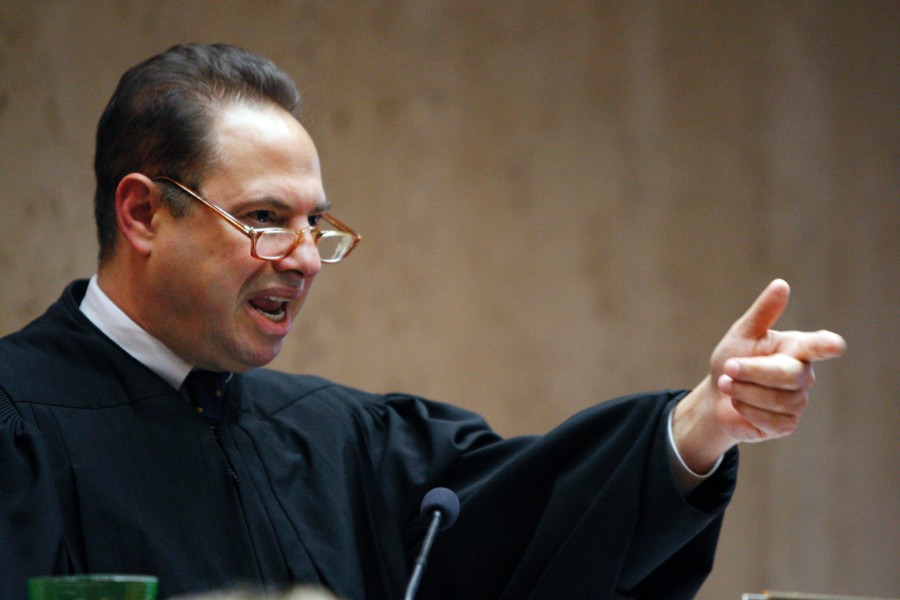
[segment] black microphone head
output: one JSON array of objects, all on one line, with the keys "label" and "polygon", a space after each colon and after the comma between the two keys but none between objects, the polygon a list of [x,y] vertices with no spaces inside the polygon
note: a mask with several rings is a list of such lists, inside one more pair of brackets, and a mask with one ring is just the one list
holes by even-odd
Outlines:
[{"label": "black microphone head", "polygon": [[420,515],[424,522],[430,522],[434,511],[439,511],[442,515],[441,523],[438,530],[443,530],[453,525],[458,517],[460,509],[458,496],[452,490],[442,487],[431,489],[424,497],[421,506]]}]

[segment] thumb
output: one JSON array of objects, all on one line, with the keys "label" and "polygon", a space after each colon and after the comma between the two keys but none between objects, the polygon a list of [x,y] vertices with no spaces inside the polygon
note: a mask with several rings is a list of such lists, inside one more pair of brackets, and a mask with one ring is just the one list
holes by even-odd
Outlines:
[{"label": "thumb", "polygon": [[771,282],[757,298],[751,306],[734,325],[735,332],[743,337],[751,339],[759,339],[765,336],[770,328],[774,325],[787,306],[790,294],[790,288],[786,281],[777,278]]}]

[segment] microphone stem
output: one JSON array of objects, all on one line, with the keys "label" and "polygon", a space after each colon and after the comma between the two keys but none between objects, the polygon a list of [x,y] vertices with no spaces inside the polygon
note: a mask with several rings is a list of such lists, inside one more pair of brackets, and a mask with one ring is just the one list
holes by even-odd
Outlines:
[{"label": "microphone stem", "polygon": [[432,519],[425,537],[419,554],[415,561],[413,573],[406,590],[404,600],[413,600],[426,566],[428,554],[438,531],[442,517],[442,513],[438,510],[434,510],[432,514]]}]

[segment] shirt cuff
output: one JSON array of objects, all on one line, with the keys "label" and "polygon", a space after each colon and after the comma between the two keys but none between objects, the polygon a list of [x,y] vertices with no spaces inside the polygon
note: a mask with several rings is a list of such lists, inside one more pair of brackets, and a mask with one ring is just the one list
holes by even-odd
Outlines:
[{"label": "shirt cuff", "polygon": [[697,474],[688,467],[682,458],[675,444],[673,432],[673,421],[674,409],[669,412],[668,423],[668,443],[667,447],[669,460],[677,488],[683,495],[687,495],[695,489],[706,479],[715,473],[722,462],[724,455],[720,457],[710,470],[704,474]]}]

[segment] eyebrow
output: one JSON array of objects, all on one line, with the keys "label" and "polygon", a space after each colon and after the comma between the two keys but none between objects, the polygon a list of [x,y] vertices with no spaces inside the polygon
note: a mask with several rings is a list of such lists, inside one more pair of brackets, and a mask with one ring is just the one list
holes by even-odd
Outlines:
[{"label": "eyebrow", "polygon": [[[281,199],[269,196],[266,196],[258,199],[241,202],[237,206],[229,208],[232,213],[240,213],[255,207],[263,207],[272,208],[287,213],[291,213],[295,211],[294,206],[285,202]],[[310,214],[316,214],[328,212],[333,206],[331,202],[326,199],[321,199],[314,207]]]}]

